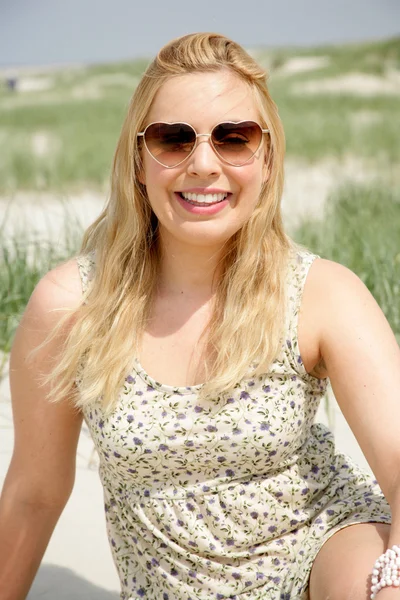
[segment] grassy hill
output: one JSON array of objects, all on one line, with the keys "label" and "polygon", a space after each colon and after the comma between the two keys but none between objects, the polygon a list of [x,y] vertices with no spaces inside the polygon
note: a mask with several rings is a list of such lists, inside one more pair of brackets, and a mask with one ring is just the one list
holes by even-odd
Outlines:
[{"label": "grassy hill", "polygon": [[[20,73],[16,93],[10,93],[3,84],[0,95],[0,193],[6,194],[18,189],[34,189],[69,190],[89,187],[102,188],[107,182],[112,155],[129,99],[147,63],[144,59],[130,62]],[[389,40],[366,44],[304,49],[252,50],[253,55],[269,70],[271,92],[278,105],[286,130],[288,156],[310,162],[333,156],[340,160],[350,154],[375,162],[383,169],[400,163],[400,146],[395,124],[400,125],[400,37]]]},{"label": "grassy hill", "polygon": [[[400,220],[400,37],[378,42],[335,47],[268,49],[257,48],[249,50],[269,72],[270,91],[279,108],[287,136],[287,180],[286,200],[292,213],[303,206],[314,205],[309,217],[297,230],[293,237],[319,254],[348,266],[363,279],[381,306],[400,341],[400,251],[399,242]],[[46,194],[54,203],[62,194],[73,195],[85,190],[94,190],[101,198],[107,190],[111,160],[129,99],[147,63],[144,59],[129,62],[55,69],[20,70],[15,93],[0,85],[0,376],[1,372],[1,350],[8,352],[18,319],[39,276],[77,247],[74,231],[69,238],[66,220],[66,248],[43,239],[31,241],[24,234],[7,239],[3,220],[7,217],[7,201],[24,193],[29,211],[39,194]],[[318,203],[319,196],[329,196],[324,219]]]}]

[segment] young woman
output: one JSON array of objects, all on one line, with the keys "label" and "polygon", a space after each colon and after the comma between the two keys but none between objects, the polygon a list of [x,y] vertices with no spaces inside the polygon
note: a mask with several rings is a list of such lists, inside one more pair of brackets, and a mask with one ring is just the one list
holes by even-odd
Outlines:
[{"label": "young woman", "polygon": [[[347,269],[297,247],[283,232],[280,204],[283,178],[284,135],[275,105],[268,94],[264,72],[240,46],[219,34],[192,34],[165,45],[146,72],[134,93],[116,150],[110,200],[102,215],[87,231],[80,256],[48,273],[37,286],[17,331],[11,357],[11,381],[15,423],[15,449],[2,495],[0,515],[0,597],[4,600],[25,598],[52,531],[73,486],[76,449],[82,418],[88,423],[99,454],[109,540],[120,579],[122,600],[297,599],[363,600],[377,594],[380,600],[400,599],[397,547],[386,554],[390,572],[374,560],[400,541],[399,427],[400,351],[384,316],[361,281]],[[313,420],[329,378],[337,399],[380,485],[335,450],[331,432]]]}]

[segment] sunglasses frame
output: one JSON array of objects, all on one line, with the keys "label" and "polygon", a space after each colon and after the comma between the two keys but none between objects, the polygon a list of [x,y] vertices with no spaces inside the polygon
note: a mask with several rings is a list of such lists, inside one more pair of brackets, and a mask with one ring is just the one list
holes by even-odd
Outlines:
[{"label": "sunglasses frame", "polygon": [[[237,121],[239,122],[231,121],[223,121],[216,124],[212,129],[210,133],[198,133],[193,126],[186,122],[170,122],[158,121],[149,123],[142,132],[137,133],[137,137],[143,137],[144,146],[149,154],[157,163],[166,168],[174,168],[185,162],[193,153],[197,147],[199,137],[208,137],[213,150],[220,160],[234,167],[240,167],[246,165],[254,156],[258,151],[261,146],[263,138],[261,134],[259,145],[252,155],[243,163],[239,165],[232,163],[221,156],[215,147],[212,138],[212,134],[217,127],[223,124],[239,125],[242,123],[251,123],[258,126],[262,134],[266,133],[270,133],[270,129],[266,128],[262,128],[260,124],[255,121],[249,120]],[[183,160],[172,166],[166,165],[158,160],[150,151],[147,145],[145,135],[148,128],[153,125],[157,125],[158,124],[174,125],[181,124],[189,127],[195,132],[195,140],[192,149]]]}]

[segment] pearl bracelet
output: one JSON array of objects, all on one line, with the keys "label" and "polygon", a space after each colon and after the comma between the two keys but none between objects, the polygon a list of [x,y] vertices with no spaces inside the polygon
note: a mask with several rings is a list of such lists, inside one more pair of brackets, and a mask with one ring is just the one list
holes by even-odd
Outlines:
[{"label": "pearl bracelet", "polygon": [[395,545],[390,549],[389,549],[376,560],[372,573],[371,584],[371,592],[370,599],[374,600],[379,591],[385,587],[400,587],[400,546]]}]

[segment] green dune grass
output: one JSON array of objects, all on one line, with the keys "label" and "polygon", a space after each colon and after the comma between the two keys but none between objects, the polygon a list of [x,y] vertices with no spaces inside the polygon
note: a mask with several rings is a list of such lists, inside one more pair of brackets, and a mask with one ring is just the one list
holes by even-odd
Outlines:
[{"label": "green dune grass", "polygon": [[[296,84],[358,73],[384,78],[392,70],[400,71],[400,37],[390,40],[366,44],[300,49],[256,50],[255,55],[271,71],[270,88],[281,114],[287,137],[287,154],[290,159],[298,159],[305,165],[329,159],[342,161],[354,156],[380,177],[381,184],[342,186],[331,197],[326,218],[321,222],[304,222],[295,235],[296,239],[321,255],[346,265],[360,276],[374,295],[400,340],[400,243],[400,201],[398,192],[400,175],[400,145],[398,139],[400,124],[400,104],[398,95],[376,93],[369,95],[323,92],[304,94],[296,92]],[[6,199],[19,191],[44,190],[58,195],[84,189],[103,190],[108,181],[113,153],[128,103],[137,81],[149,61],[141,60],[127,63],[88,66],[40,74],[47,88],[11,94],[0,88],[0,196]],[[76,251],[80,232],[65,231],[66,243],[61,247],[45,240],[26,241],[22,235],[6,239],[4,227],[0,227],[0,350],[8,352],[17,322],[39,277],[51,267]],[[284,67],[288,59],[327,56],[321,68],[286,75]]]}]

